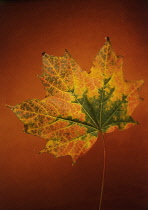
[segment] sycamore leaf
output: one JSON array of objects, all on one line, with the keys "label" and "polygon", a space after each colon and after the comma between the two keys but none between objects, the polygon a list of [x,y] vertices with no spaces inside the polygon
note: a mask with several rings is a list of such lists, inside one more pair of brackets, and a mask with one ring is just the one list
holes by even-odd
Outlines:
[{"label": "sycamore leaf", "polygon": [[143,82],[143,80],[131,82],[124,81],[122,70],[122,57],[116,55],[111,46],[109,38],[107,38],[105,43],[95,58],[89,74],[81,69],[76,62],[66,50],[65,53],[62,57],[53,56],[43,53],[43,74],[39,76],[45,88],[46,96],[43,100],[33,99],[25,101],[15,106],[9,106],[17,116],[24,124],[25,132],[31,134],[45,138],[47,141],[45,148],[40,153],[47,152],[54,154],[57,157],[69,155],[72,157],[73,162],[75,162],[91,148],[97,139],[98,132],[108,133],[117,129],[124,130],[138,123],[131,117],[132,112],[141,100],[139,96],[139,89]]}]

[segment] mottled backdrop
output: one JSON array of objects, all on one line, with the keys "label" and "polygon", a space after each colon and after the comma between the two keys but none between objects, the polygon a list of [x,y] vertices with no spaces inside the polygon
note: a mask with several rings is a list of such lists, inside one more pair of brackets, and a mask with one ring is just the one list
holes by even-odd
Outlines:
[{"label": "mottled backdrop", "polygon": [[41,99],[45,97],[44,89],[37,75],[41,74],[41,53],[45,51],[49,54],[58,56],[62,56],[66,47],[82,68],[84,70],[89,71],[94,57],[104,43],[106,35],[110,37],[116,53],[124,56],[124,75],[126,80],[134,80],[145,79],[145,84],[141,91],[141,97],[146,98],[137,108],[133,114],[134,119],[141,123],[125,131],[116,131],[105,136],[107,151],[107,166],[105,178],[105,185],[103,199],[102,210],[144,210],[148,209],[148,166],[147,119],[147,84],[148,58],[148,6],[147,1],[139,0],[135,1],[97,0],[65,0],[37,1],[0,1],[0,103],[0,192],[0,209],[5,210],[13,209],[30,210],[48,209],[63,210],[98,210],[102,174],[103,160],[103,150],[101,140],[96,143],[92,149],[73,166],[69,156],[56,159],[52,154],[43,154],[39,155],[38,153],[44,146],[46,140],[23,133],[23,125],[17,118],[12,111],[6,108],[4,104],[14,105],[28,99],[35,98]]}]

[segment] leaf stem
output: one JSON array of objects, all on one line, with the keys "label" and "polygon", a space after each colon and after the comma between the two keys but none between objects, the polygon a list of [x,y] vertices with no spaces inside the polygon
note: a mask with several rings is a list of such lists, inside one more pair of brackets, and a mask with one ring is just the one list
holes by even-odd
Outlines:
[{"label": "leaf stem", "polygon": [[101,210],[102,199],[103,195],[104,185],[104,180],[106,168],[106,147],[105,142],[104,135],[102,132],[101,134],[103,145],[103,166],[102,177],[101,190],[100,199],[99,206],[99,210]]}]

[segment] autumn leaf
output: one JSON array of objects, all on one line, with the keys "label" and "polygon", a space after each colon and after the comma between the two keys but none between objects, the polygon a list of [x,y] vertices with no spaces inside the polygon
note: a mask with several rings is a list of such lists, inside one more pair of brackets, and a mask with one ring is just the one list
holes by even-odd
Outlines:
[{"label": "autumn leaf", "polygon": [[143,82],[142,80],[138,81],[130,82],[124,80],[122,69],[123,60],[122,56],[116,56],[116,55],[111,46],[109,38],[107,38],[106,42],[94,59],[93,65],[89,73],[82,71],[78,64],[76,62],[66,50],[64,55],[60,57],[55,56],[51,56],[45,53],[42,54],[43,64],[43,73],[39,76],[44,86],[46,92],[46,96],[43,100],[35,99],[31,99],[23,102],[15,106],[9,106],[17,116],[24,124],[25,132],[31,134],[45,138],[47,141],[45,148],[40,153],[47,152],[54,154],[57,157],[69,155],[72,157],[73,162],[75,162],[91,148],[97,140],[98,132],[105,133],[110,133],[117,129],[124,130],[138,123],[132,119],[131,115],[134,110],[141,100],[139,96],[139,89]]}]

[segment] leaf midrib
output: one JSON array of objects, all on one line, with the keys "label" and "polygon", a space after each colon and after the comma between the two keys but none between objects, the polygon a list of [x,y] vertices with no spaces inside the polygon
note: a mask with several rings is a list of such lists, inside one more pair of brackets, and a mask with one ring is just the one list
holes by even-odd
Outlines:
[{"label": "leaf midrib", "polygon": [[[67,85],[65,81],[60,77],[59,73],[55,70],[54,66],[50,61],[50,65],[51,65],[53,70],[61,81],[63,82],[69,91],[75,98],[78,103],[79,104],[80,104],[82,108],[89,118],[93,121],[96,126],[97,130],[100,130],[100,126],[99,128],[95,121],[89,114],[85,109],[81,103],[79,101],[77,97],[74,93],[72,90],[71,92],[71,90]],[[73,72],[72,69],[71,72],[74,80]],[[92,127],[94,127],[93,125]]]},{"label": "leaf midrib", "polygon": [[[86,124],[85,122],[83,123],[84,122],[80,122],[70,119],[63,118],[61,117],[53,116],[48,114],[35,112],[26,110],[22,110],[20,111],[31,113],[33,114],[46,116],[53,117],[54,118],[63,120],[71,122],[76,124],[80,124],[84,126],[84,125],[88,127],[94,128],[99,131],[99,129],[94,126]],[[19,109],[18,109],[19,111],[21,110]]]}]

